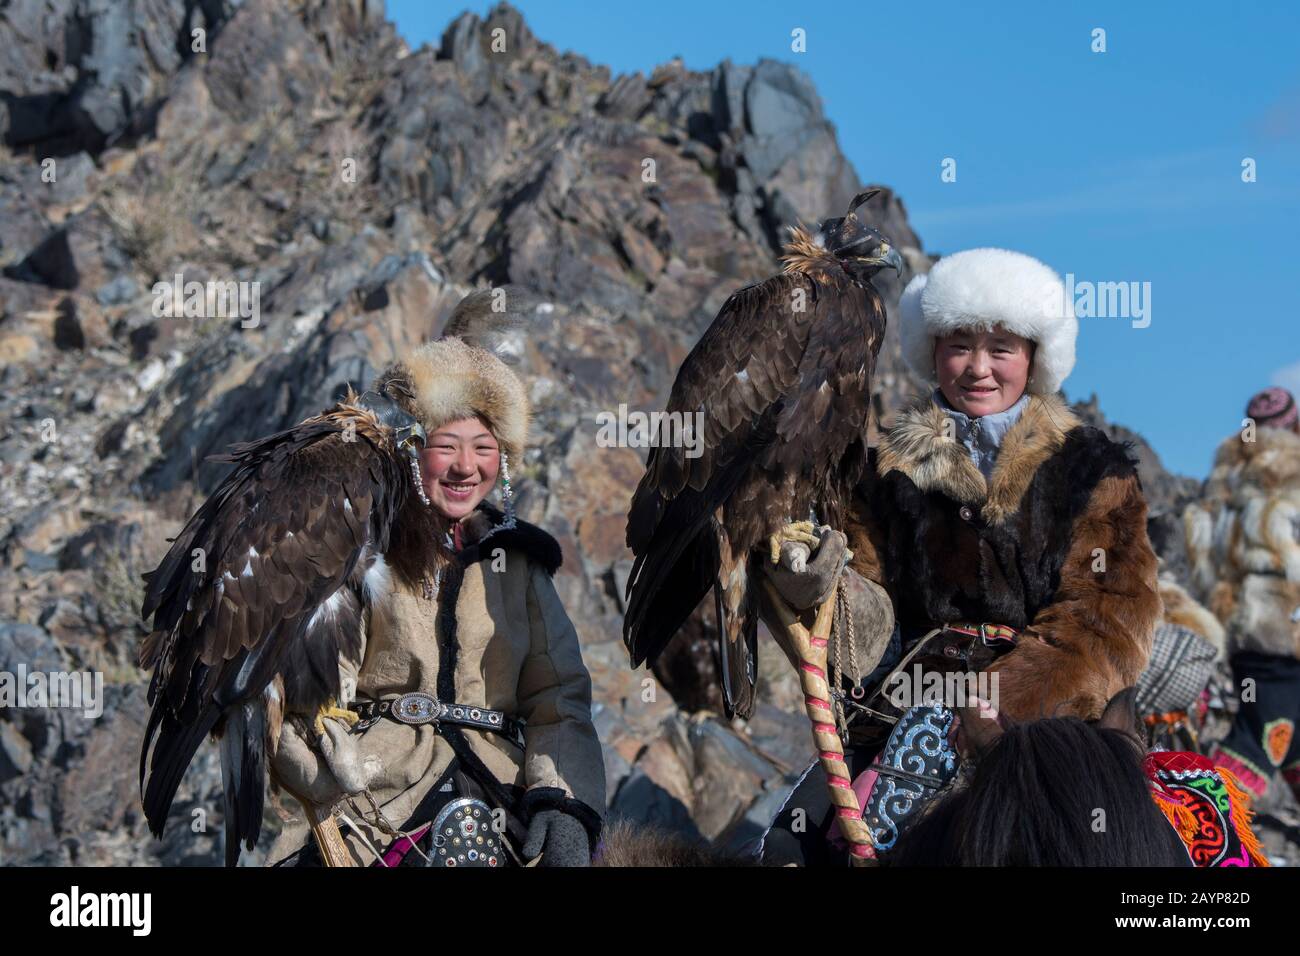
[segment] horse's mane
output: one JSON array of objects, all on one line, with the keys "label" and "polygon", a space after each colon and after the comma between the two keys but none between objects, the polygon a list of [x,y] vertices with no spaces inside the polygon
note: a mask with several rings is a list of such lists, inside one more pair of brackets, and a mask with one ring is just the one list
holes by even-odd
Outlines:
[{"label": "horse's mane", "polygon": [[1191,865],[1183,844],[1152,801],[1147,778],[1141,769],[1142,749],[1136,738],[1119,730],[1097,727],[1076,718],[1054,718],[1012,725],[977,762],[971,784],[937,800],[925,816],[901,836],[885,860],[892,865],[1001,866],[1158,866]]}]

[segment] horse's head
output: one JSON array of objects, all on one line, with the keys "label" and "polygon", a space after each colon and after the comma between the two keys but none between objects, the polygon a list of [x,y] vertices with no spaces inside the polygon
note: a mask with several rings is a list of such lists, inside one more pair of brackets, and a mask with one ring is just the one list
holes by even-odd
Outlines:
[{"label": "horse's head", "polygon": [[[975,697],[970,704],[954,708],[959,719],[956,743],[963,760],[977,761],[997,745],[1012,722],[991,703],[983,698]],[[1099,731],[1114,731],[1129,737],[1137,748],[1142,749],[1145,745],[1140,726],[1136,703],[1137,699],[1137,687],[1127,687],[1116,694],[1109,700],[1098,719],[1087,722]]]},{"label": "horse's head", "polygon": [[1087,722],[1070,716],[1011,723],[984,700],[960,709],[959,748],[974,767],[964,774],[969,783],[941,798],[899,840],[886,862],[903,864],[1117,866],[1136,865],[1187,865],[1186,853],[1152,800],[1142,762],[1145,752],[1139,731],[1132,688],[1112,697],[1097,720]]}]

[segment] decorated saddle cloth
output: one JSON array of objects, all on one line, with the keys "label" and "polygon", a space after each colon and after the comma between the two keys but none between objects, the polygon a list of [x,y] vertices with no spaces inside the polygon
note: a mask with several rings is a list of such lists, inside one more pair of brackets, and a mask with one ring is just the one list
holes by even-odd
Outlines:
[{"label": "decorated saddle cloth", "polygon": [[[944,706],[913,706],[904,712],[891,732],[885,745],[871,765],[854,779],[852,786],[862,808],[862,818],[868,827],[877,852],[888,852],[908,826],[918,818],[923,807],[955,777],[960,759],[949,739],[954,719],[953,713]],[[832,843],[843,844],[837,821],[831,832]]]},{"label": "decorated saddle cloth", "polygon": [[1151,782],[1153,799],[1185,844],[1193,864],[1198,867],[1269,866],[1250,824],[1251,813],[1249,795],[1231,772],[1197,753],[1184,751],[1152,751],[1144,760],[1144,769]]}]

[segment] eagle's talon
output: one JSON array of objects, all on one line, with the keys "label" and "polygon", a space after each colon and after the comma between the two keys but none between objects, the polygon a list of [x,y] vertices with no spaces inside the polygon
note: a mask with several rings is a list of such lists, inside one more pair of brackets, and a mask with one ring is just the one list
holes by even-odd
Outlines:
[{"label": "eagle's talon", "polygon": [[336,699],[332,698],[319,708],[314,719],[314,728],[318,736],[325,736],[324,719],[330,717],[342,720],[352,728],[360,719],[360,715],[350,709],[339,707]]},{"label": "eagle's talon", "polygon": [[805,565],[807,558],[821,541],[815,532],[815,527],[812,521],[790,522],[777,533],[770,536],[769,543],[771,564],[779,565],[782,545],[786,543],[805,545],[802,563],[798,555],[794,556],[791,569],[801,572],[803,567],[794,567],[793,563],[801,563]]}]

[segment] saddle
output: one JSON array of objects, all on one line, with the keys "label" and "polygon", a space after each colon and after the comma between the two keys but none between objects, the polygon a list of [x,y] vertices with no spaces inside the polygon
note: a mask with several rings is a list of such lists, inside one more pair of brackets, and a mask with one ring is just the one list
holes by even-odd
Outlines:
[{"label": "saddle", "polygon": [[[914,701],[901,708],[889,699],[890,684],[901,674],[978,674],[1016,645],[1020,633],[1004,625],[955,623],[935,628],[923,635],[861,702],[844,701],[853,714],[849,721],[855,746],[868,750],[885,742],[868,768],[851,782],[877,851],[888,851],[934,797],[953,783],[959,771],[960,759],[951,740],[955,716],[947,705],[957,701]],[[830,839],[839,846],[842,842],[837,822],[831,829]]]},{"label": "saddle", "polygon": [[[923,807],[955,779],[959,764],[959,757],[950,739],[954,714],[944,706],[917,706],[909,709],[900,717],[883,748],[868,769],[854,779],[852,786],[857,796],[876,851],[889,851],[907,827],[918,818]],[[839,837],[837,820],[830,836],[834,843]]]}]

